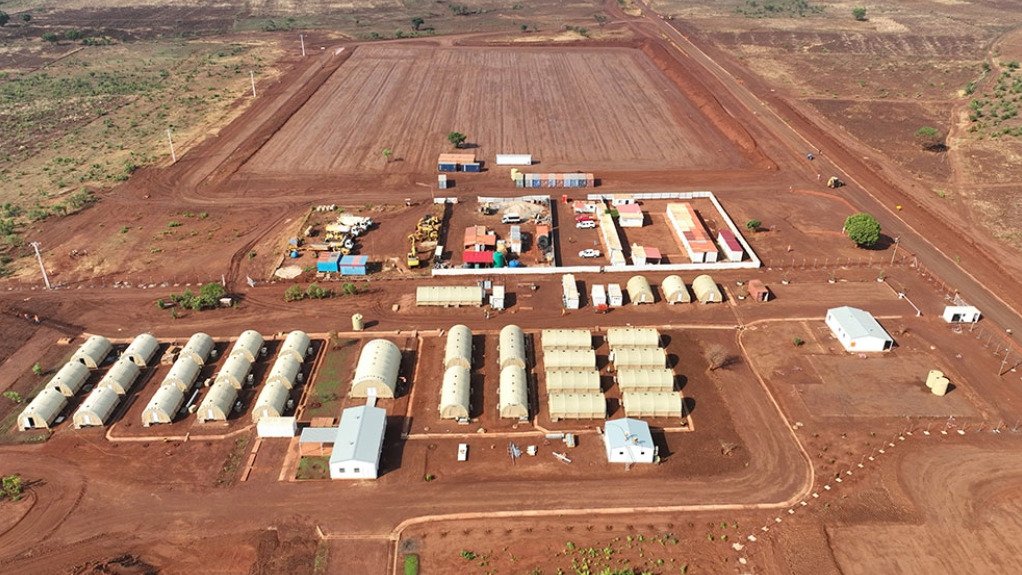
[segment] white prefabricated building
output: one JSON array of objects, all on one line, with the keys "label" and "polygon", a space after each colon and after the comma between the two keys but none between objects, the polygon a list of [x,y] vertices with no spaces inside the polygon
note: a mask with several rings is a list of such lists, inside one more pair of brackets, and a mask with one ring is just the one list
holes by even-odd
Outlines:
[{"label": "white prefabricated building", "polygon": [[378,476],[386,425],[386,410],[375,406],[364,405],[343,410],[329,463],[331,479],[374,479]]},{"label": "white prefabricated building", "polygon": [[644,276],[637,275],[630,278],[627,283],[626,287],[631,305],[650,304],[654,303],[654,297],[652,289],[648,281]]},{"label": "white prefabricated building", "polygon": [[829,309],[825,317],[825,323],[847,352],[881,352],[893,348],[894,340],[869,312],[848,306],[843,306],[836,308]]},{"label": "white prefabricated building", "polygon": [[622,290],[620,284],[612,283],[607,285],[608,306],[613,307],[621,307],[624,303],[624,299]]},{"label": "white prefabricated building", "polygon": [[547,369],[544,374],[547,394],[558,393],[575,393],[582,392],[589,393],[601,391],[600,376],[598,371],[594,369]]},{"label": "white prefabricated building", "polygon": [[79,349],[75,352],[70,361],[76,361],[80,362],[90,369],[94,369],[98,368],[109,354],[113,347],[111,343],[107,338],[97,335],[93,335],[88,338]]},{"label": "white prefabricated building", "polygon": [[310,337],[304,331],[296,330],[290,332],[286,337],[277,354],[278,358],[289,357],[301,365],[304,362],[312,350]]},{"label": "white prefabricated building", "polygon": [[74,361],[70,361],[62,366],[48,383],[47,387],[55,389],[67,397],[71,397],[78,393],[84,385],[90,373],[90,369],[80,362]]},{"label": "white prefabricated building", "polygon": [[119,395],[124,395],[132,388],[141,371],[139,366],[126,357],[118,359],[100,381],[97,385],[98,388],[110,388]]},{"label": "white prefabricated building", "polygon": [[661,369],[665,368],[667,359],[665,350],[660,348],[646,347],[619,347],[611,349],[610,358],[616,371],[627,369],[642,369],[646,368],[657,369]]},{"label": "white prefabricated building", "polygon": [[396,397],[397,382],[401,361],[401,352],[397,345],[387,340],[381,339],[375,339],[366,343],[360,355],[354,375],[350,396],[357,398],[365,398],[372,394],[379,398],[392,398]]},{"label": "white prefabricated building", "polygon": [[543,353],[543,364],[545,369],[594,369],[596,366],[596,356],[595,351],[591,349],[572,348],[570,349],[545,349]]},{"label": "white prefabricated building", "polygon": [[629,464],[636,463],[652,463],[656,460],[657,449],[653,441],[648,423],[640,420],[626,417],[621,419],[607,421],[604,427],[603,437],[608,462]]},{"label": "white prefabricated building", "polygon": [[248,358],[247,354],[232,354],[224,362],[214,381],[214,385],[221,383],[226,383],[239,390],[243,388],[247,381],[247,377],[251,371],[252,363]]},{"label": "white prefabricated building", "polygon": [[283,415],[290,393],[289,389],[278,381],[266,382],[258,396],[252,412],[252,422],[257,423],[264,417],[279,417]]},{"label": "white prefabricated building", "polygon": [[604,284],[592,284],[591,291],[591,304],[596,307],[606,306],[608,302],[607,299],[607,293]]},{"label": "white prefabricated building", "polygon": [[54,421],[67,405],[68,400],[61,392],[51,387],[46,387],[31,401],[19,415],[17,424],[19,430],[38,429],[47,429]]},{"label": "white prefabricated building", "polygon": [[496,154],[496,165],[501,166],[507,165],[508,166],[531,166],[533,162],[531,154]]},{"label": "white prefabricated building", "polygon": [[512,365],[518,366],[524,370],[527,365],[525,342],[525,338],[524,333],[520,327],[516,325],[508,325],[501,329],[499,336],[499,365],[501,369],[505,368]]},{"label": "white prefabricated building", "polygon": [[683,413],[683,399],[681,394],[676,392],[637,392],[622,392],[622,398],[626,417],[652,417],[659,418],[672,417],[681,418]]},{"label": "white prefabricated building", "polygon": [[449,368],[455,365],[460,366],[467,370],[471,368],[473,348],[472,339],[472,332],[467,326],[459,324],[451,327],[447,334],[445,352],[444,367]]},{"label": "white prefabricated building", "polygon": [[717,303],[722,302],[723,296],[716,283],[710,275],[703,274],[698,276],[693,280],[692,289],[697,300],[701,303]]},{"label": "white prefabricated building", "polygon": [[248,360],[248,362],[253,363],[258,359],[261,354],[264,343],[264,338],[260,333],[254,330],[245,330],[239,337],[231,349],[230,356],[235,356],[239,355]]},{"label": "white prefabricated building", "polygon": [[485,294],[483,286],[417,286],[416,291],[416,306],[441,306],[445,307],[476,306],[483,306]]},{"label": "white prefabricated building", "polygon": [[238,389],[228,381],[224,380],[213,384],[206,394],[197,411],[197,422],[204,423],[210,421],[226,421],[238,397]]},{"label": "white prefabricated building", "polygon": [[968,306],[957,305],[953,306],[946,306],[942,314],[943,320],[948,323],[977,323],[981,317],[981,313],[979,309],[973,306]]},{"label": "white prefabricated building", "polygon": [[202,368],[200,364],[195,363],[191,357],[180,356],[174,363],[161,383],[161,387],[174,387],[178,389],[183,393],[189,391],[194,385],[199,375]]},{"label": "white prefabricated building", "polygon": [[639,369],[619,369],[616,374],[616,381],[621,392],[644,391],[674,391],[675,375],[673,371],[666,368],[661,369],[641,368]]},{"label": "white prefabricated building", "polygon": [[96,387],[87,397],[73,415],[73,427],[78,428],[93,426],[104,426],[120,401],[121,397],[115,390],[108,387]]},{"label": "white prefabricated building", "polygon": [[[146,427],[156,424],[170,424],[185,401],[185,392],[175,384],[165,384],[160,387],[153,396],[142,413],[142,424]],[[190,359],[186,359],[186,363],[194,364]]]},{"label": "white prefabricated building", "polygon": [[294,388],[301,372],[302,364],[294,359],[293,355],[289,354],[284,356],[279,356],[275,361],[266,379],[266,383],[277,383],[289,390]]},{"label": "white prefabricated building", "polygon": [[199,332],[192,335],[182,349],[178,358],[188,358],[198,365],[203,366],[210,355],[215,346],[213,339],[206,333]]},{"label": "white prefabricated building", "polygon": [[512,364],[502,369],[500,373],[498,410],[501,418],[525,419],[529,417],[528,386],[526,370],[521,366]]},{"label": "white prefabricated building", "polygon": [[669,275],[662,281],[661,286],[663,295],[667,302],[671,304],[680,303],[690,303],[692,298],[687,287],[681,277],[677,275]]},{"label": "white prefabricated building", "polygon": [[121,357],[128,359],[137,365],[141,368],[147,367],[159,348],[159,343],[155,336],[148,333],[144,333],[135,337],[123,353]]},{"label": "white prefabricated building", "polygon": [[543,349],[559,348],[564,349],[575,348],[588,349],[592,349],[592,335],[590,331],[585,329],[545,329],[541,331],[541,345]]},{"label": "white prefabricated building", "polygon": [[446,369],[443,375],[439,406],[440,419],[468,419],[470,404],[470,370],[460,365],[452,365]]},{"label": "white prefabricated building", "polygon": [[556,393],[548,395],[549,414],[552,421],[557,421],[563,419],[604,419],[606,415],[606,400],[603,393]]},{"label": "white prefabricated building", "polygon": [[645,327],[612,327],[607,329],[607,343],[611,348],[622,347],[659,347],[660,343],[660,335],[657,329]]},{"label": "white prefabricated building", "polygon": [[564,274],[562,277],[562,300],[564,308],[571,310],[575,310],[580,308],[580,293],[578,288],[578,284],[573,274]]}]

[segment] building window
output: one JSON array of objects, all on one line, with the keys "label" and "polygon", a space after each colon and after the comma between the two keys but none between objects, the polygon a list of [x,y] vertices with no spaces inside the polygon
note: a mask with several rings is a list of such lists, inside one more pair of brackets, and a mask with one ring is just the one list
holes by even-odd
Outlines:
[{"label": "building window", "polygon": [[360,468],[354,468],[353,471],[355,473],[360,473]]},{"label": "building window", "polygon": [[340,473],[345,473],[345,468],[339,468],[338,471]]}]

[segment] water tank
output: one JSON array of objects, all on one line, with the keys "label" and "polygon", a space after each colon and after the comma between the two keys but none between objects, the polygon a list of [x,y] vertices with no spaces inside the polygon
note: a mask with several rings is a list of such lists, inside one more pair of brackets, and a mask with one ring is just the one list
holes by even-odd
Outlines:
[{"label": "water tank", "polygon": [[521,262],[518,260],[512,260],[508,263],[508,267],[513,268],[517,268],[521,267]]},{"label": "water tank", "polygon": [[501,268],[505,267],[505,253],[498,251],[494,253],[494,257],[493,259],[495,268]]},{"label": "water tank", "polygon": [[352,327],[353,331],[361,331],[364,329],[363,314],[357,313],[352,315]]}]

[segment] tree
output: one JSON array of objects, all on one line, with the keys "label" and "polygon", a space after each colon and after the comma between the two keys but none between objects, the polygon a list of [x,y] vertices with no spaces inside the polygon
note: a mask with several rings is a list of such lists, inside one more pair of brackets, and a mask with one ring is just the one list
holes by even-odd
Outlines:
[{"label": "tree", "polygon": [[718,344],[708,344],[705,349],[705,356],[710,370],[713,371],[725,368],[737,362],[738,358],[722,345]]},{"label": "tree", "polygon": [[746,222],[746,226],[747,230],[754,232],[758,231],[758,230],[762,224],[761,220],[755,219],[751,219]]},{"label": "tree", "polygon": [[2,495],[16,501],[20,498],[23,492],[23,487],[20,475],[15,474],[13,475],[4,476],[0,482],[2,486]]},{"label": "tree", "polygon": [[287,288],[284,293],[284,298],[285,302],[291,302],[303,300],[306,294],[300,285],[295,284]]},{"label": "tree", "polygon": [[43,374],[43,369],[40,363],[36,362],[31,368],[33,373],[37,376],[42,376]]},{"label": "tree", "polygon": [[387,147],[382,150],[382,154],[387,162],[389,163],[390,162],[393,155],[393,152],[391,148]]},{"label": "tree", "polygon": [[456,148],[461,148],[467,138],[464,134],[456,131],[451,131],[447,136],[448,141]]},{"label": "tree", "polygon": [[208,283],[201,286],[198,298],[196,310],[215,307],[219,304],[219,300],[226,296],[226,290],[220,283]]},{"label": "tree", "polygon": [[358,293],[358,287],[354,284],[349,282],[342,285],[342,290],[345,295],[354,295]]},{"label": "tree", "polygon": [[879,223],[874,216],[867,213],[856,213],[847,218],[844,225],[844,231],[858,246],[867,248],[872,247],[879,241],[881,228]]},{"label": "tree", "polygon": [[4,11],[0,11],[0,27],[4,26],[9,22],[10,18],[10,16],[5,12]]},{"label": "tree", "polygon": [[527,31],[528,29],[528,25],[523,23],[523,24],[520,25],[520,29],[522,33],[528,32]]},{"label": "tree", "polygon": [[421,27],[425,22],[423,18],[419,17],[415,17],[410,20],[414,31],[419,31]]},{"label": "tree", "polygon": [[860,21],[867,21],[867,12],[866,8],[862,7],[856,7],[852,9],[852,14],[855,20]]},{"label": "tree", "polygon": [[944,143],[944,136],[941,131],[930,126],[923,126],[916,130],[915,135],[916,140],[919,142],[924,150],[938,152],[943,151],[946,147]]},{"label": "tree", "polygon": [[32,18],[31,14],[26,12],[20,15],[20,19],[25,23],[29,23],[32,19]]},{"label": "tree", "polygon": [[23,399],[21,395],[17,391],[9,390],[2,393],[3,397],[7,399],[16,404],[22,403]]}]

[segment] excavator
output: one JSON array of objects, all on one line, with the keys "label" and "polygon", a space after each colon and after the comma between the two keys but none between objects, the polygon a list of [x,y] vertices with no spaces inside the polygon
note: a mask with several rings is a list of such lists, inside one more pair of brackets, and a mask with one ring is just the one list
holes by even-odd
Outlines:
[{"label": "excavator", "polygon": [[409,234],[408,238],[410,242],[410,250],[407,255],[406,263],[409,269],[414,269],[419,267],[421,263],[417,255],[416,242],[416,238],[415,234]]}]

